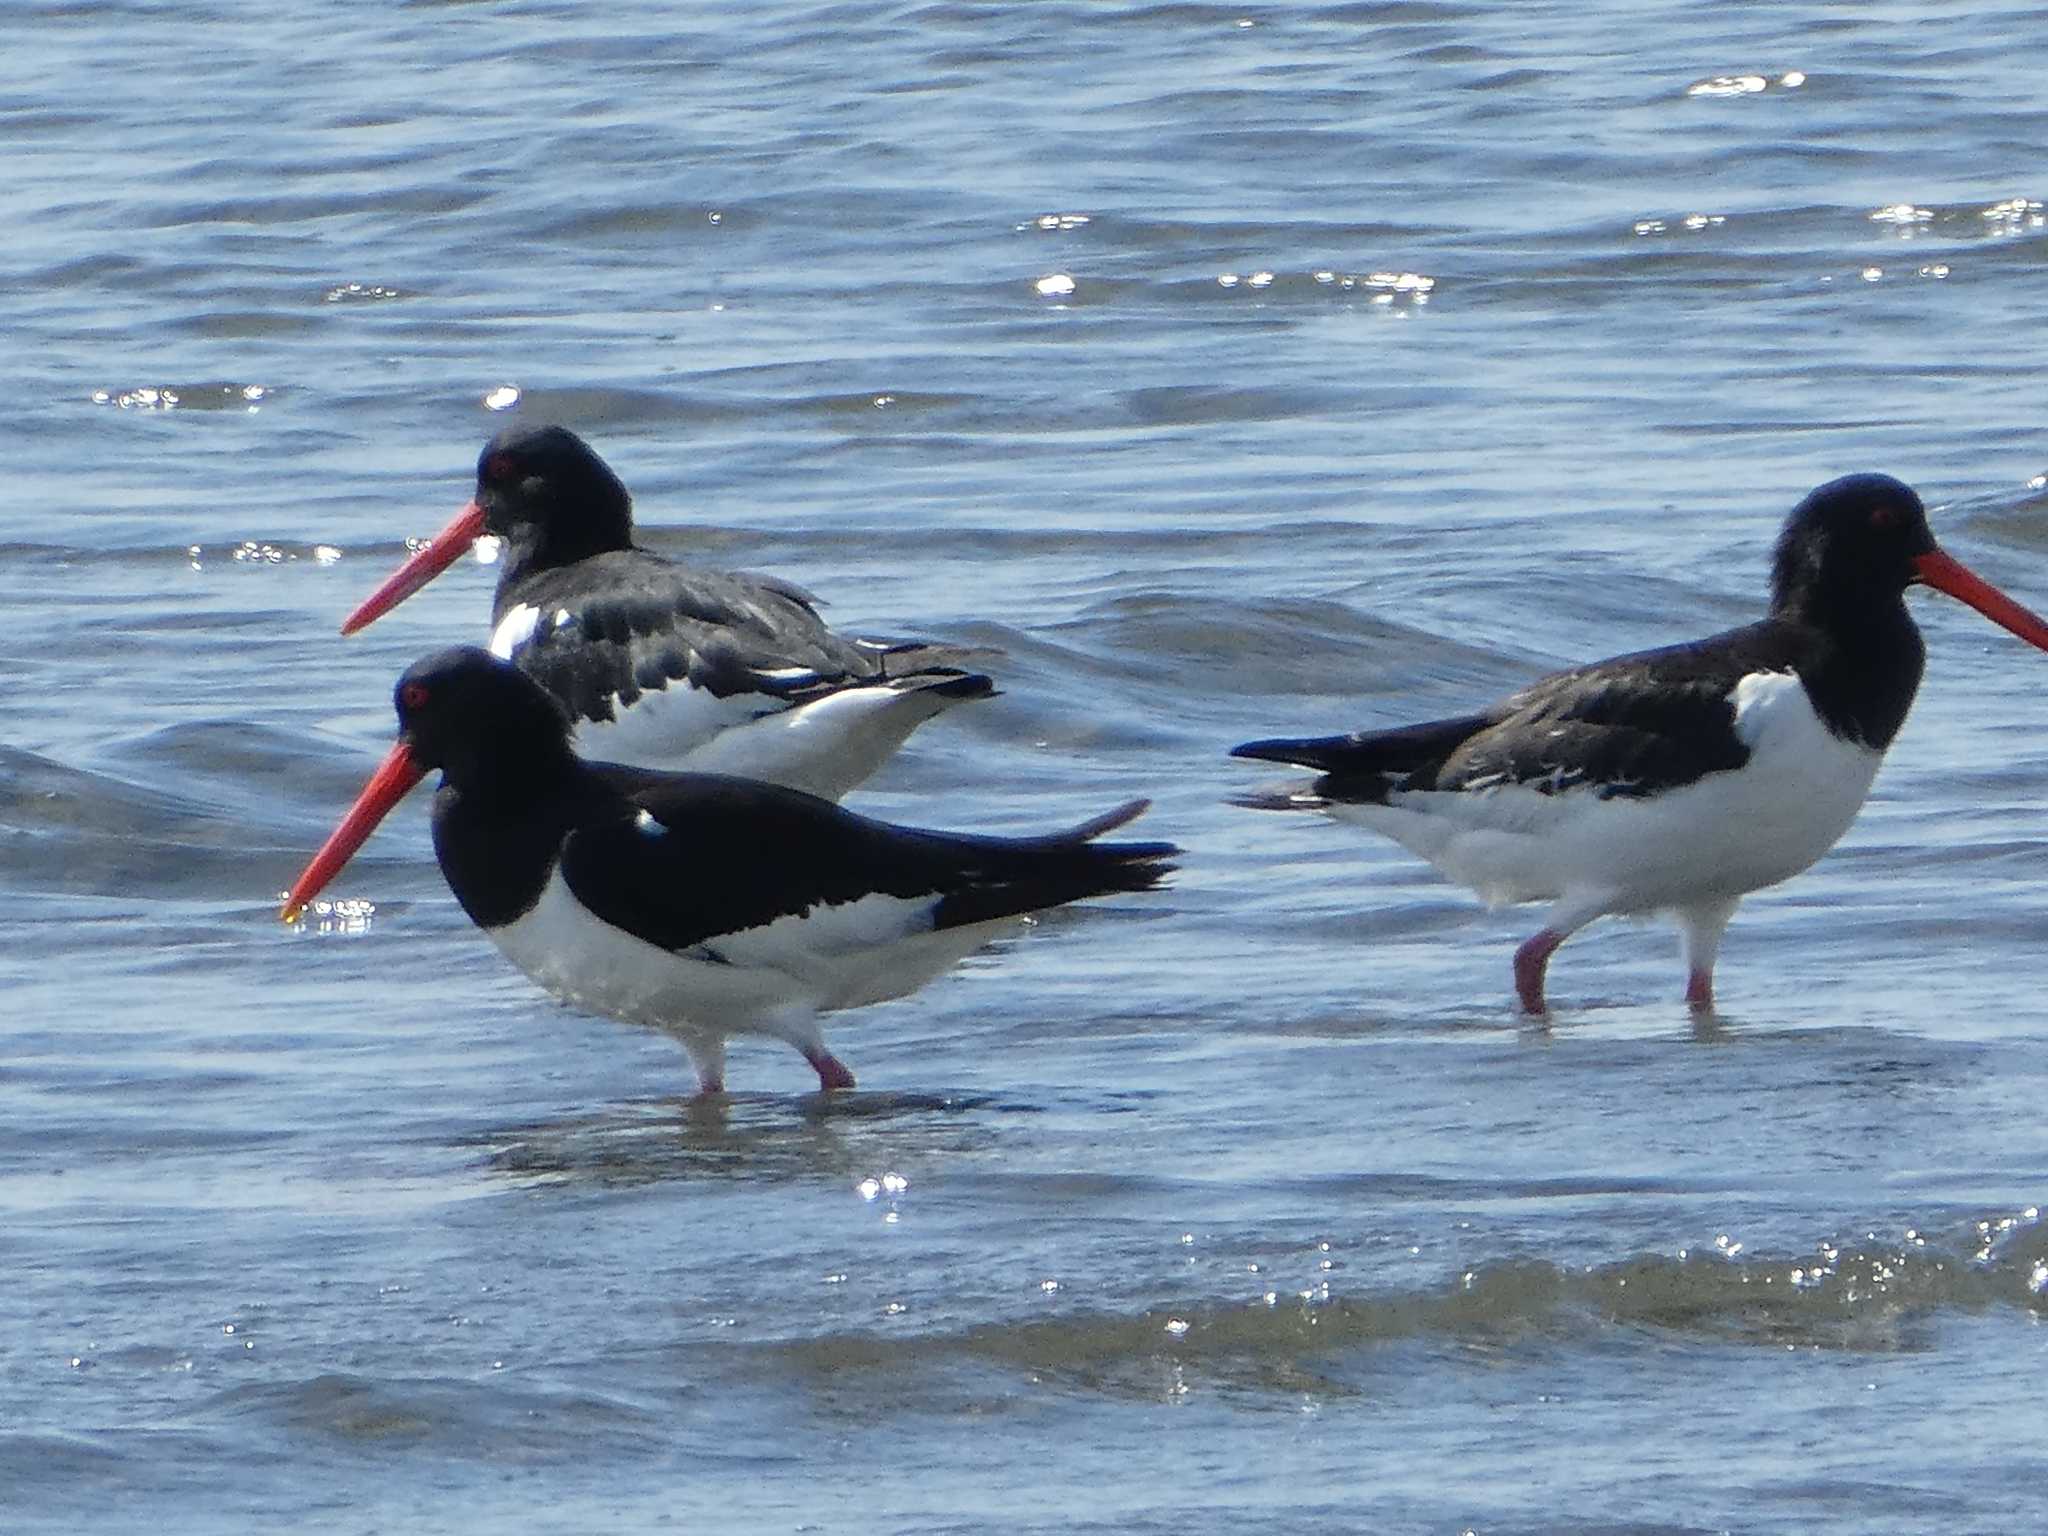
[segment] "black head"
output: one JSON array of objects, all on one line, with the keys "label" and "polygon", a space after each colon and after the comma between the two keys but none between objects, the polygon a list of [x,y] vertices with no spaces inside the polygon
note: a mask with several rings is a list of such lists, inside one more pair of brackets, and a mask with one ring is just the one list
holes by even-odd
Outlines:
[{"label": "black head", "polygon": [[1773,611],[1868,608],[1874,603],[1898,599],[1909,585],[1922,578],[1920,562],[1936,549],[1921,500],[1911,488],[1888,475],[1868,473],[1840,477],[1813,490],[1793,510],[1778,541],[1773,566]]},{"label": "black head", "polygon": [[509,428],[492,439],[478,457],[476,502],[484,510],[486,530],[538,554],[545,564],[562,564],[592,554],[629,547],[631,539],[631,498],[624,484],[588,444],[570,430],[557,425]]},{"label": "black head", "polygon": [[448,781],[465,787],[503,778],[527,776],[570,759],[571,720],[551,695],[514,666],[475,646],[453,647],[422,658],[407,669],[394,688],[394,701],[402,739],[420,770],[442,769]]}]

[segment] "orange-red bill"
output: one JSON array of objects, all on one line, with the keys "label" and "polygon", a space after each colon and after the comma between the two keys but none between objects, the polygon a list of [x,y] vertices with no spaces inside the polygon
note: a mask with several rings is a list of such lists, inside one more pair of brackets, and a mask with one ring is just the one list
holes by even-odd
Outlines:
[{"label": "orange-red bill", "polygon": [[351,612],[341,625],[340,634],[347,636],[364,627],[424,586],[474,544],[485,528],[485,512],[474,499],[463,507],[453,520]]},{"label": "orange-red bill", "polygon": [[360,793],[353,806],[295,882],[286,899],[281,915],[286,923],[297,921],[308,904],[329,884],[392,808],[424,777],[426,771],[416,763],[405,740],[396,743]]},{"label": "orange-red bill", "polygon": [[1962,601],[2020,638],[2041,649],[2048,650],[2048,623],[1982,579],[1952,557],[1937,549],[1916,558],[1914,566],[1919,581]]}]

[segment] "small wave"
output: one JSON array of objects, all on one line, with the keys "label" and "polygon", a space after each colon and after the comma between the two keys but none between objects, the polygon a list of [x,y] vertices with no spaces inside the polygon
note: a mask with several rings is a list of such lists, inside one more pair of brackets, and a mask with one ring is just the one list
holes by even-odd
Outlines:
[{"label": "small wave", "polygon": [[501,1375],[495,1370],[481,1378],[371,1378],[343,1373],[327,1373],[299,1380],[237,1386],[220,1392],[198,1410],[198,1419],[230,1418],[261,1423],[294,1436],[312,1435],[364,1447],[386,1444],[440,1443],[520,1462],[551,1455],[576,1456],[602,1445],[608,1454],[635,1440],[652,1450],[665,1432],[655,1416],[626,1402],[582,1391],[564,1392]]},{"label": "small wave", "polygon": [[1584,1341],[1630,1327],[1763,1346],[1890,1352],[1929,1348],[1933,1327],[1946,1317],[2005,1307],[2048,1311],[2048,1233],[2031,1207],[2020,1214],[1985,1219],[1945,1246],[1911,1230],[1901,1238],[1822,1242],[1808,1255],[1750,1254],[1728,1239],[1676,1254],[1639,1254],[1603,1264],[1572,1266],[1539,1259],[1504,1259],[1473,1268],[1434,1288],[1347,1296],[1328,1282],[1242,1298],[1157,1306],[1135,1314],[1070,1314],[1031,1322],[990,1324],[915,1338],[864,1333],[766,1345],[811,1369],[877,1370],[955,1360],[1029,1372],[1033,1379],[1116,1395],[1180,1393],[1205,1385],[1233,1389],[1350,1391],[1329,1375],[1348,1356],[1399,1341],[1430,1338],[1496,1346],[1524,1335]]}]

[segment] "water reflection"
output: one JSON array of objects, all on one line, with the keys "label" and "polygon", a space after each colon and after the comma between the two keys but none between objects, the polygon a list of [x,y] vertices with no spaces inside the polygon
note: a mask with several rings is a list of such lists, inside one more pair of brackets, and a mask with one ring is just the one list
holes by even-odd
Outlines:
[{"label": "water reflection", "polygon": [[958,1156],[994,1145],[996,1128],[977,1116],[984,1111],[1025,1111],[1032,1107],[984,1094],[858,1092],[796,1096],[752,1094],[653,1099],[609,1108],[592,1115],[515,1127],[477,1138],[470,1144],[486,1148],[484,1163],[490,1173],[518,1181],[622,1187],[682,1180],[732,1180],[768,1184],[825,1177],[857,1182],[879,1168],[921,1156]]}]

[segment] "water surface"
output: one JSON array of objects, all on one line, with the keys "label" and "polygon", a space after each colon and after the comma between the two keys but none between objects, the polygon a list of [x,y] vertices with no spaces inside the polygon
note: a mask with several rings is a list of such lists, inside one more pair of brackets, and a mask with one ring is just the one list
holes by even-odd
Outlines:
[{"label": "water surface", "polygon": [[[2048,89],[2023,46],[2045,17],[2025,6],[912,5],[410,4],[386,9],[24,0],[0,24],[8,575],[15,642],[0,661],[0,1212],[0,1523],[15,1529],[1179,1531],[1249,1525],[1440,1532],[2012,1529],[2040,1524],[2044,1128],[2042,659],[1951,602],[1915,598],[1931,650],[1926,689],[1855,829],[1815,871],[1746,903],[1723,950],[1720,1017],[1692,1020],[1667,929],[1605,923],[1558,957],[1549,1028],[1512,1013],[1507,960],[1534,914],[1485,912],[1390,844],[1225,803],[1268,776],[1221,753],[1245,737],[1388,724],[1468,709],[1551,665],[1697,634],[1754,616],[1782,513],[1820,479],[1875,468],[1919,485],[1951,550],[2038,607],[2048,603],[2037,367]],[[845,629],[942,635],[998,648],[1002,696],[934,723],[858,804],[929,825],[1014,830],[1074,821],[1138,792],[1189,857],[1172,893],[1054,915],[915,998],[834,1024],[862,1091],[824,1104],[793,1052],[740,1043],[725,1110],[698,1111],[671,1043],[549,1005],[463,920],[431,865],[422,799],[391,819],[334,892],[365,907],[289,932],[273,903],[389,741],[389,683],[420,652],[484,634],[491,572],[467,563],[356,640],[333,632],[358,597],[465,497],[477,447],[508,420],[560,420],[589,435],[635,489],[647,541],[676,556],[799,580]]]}]

